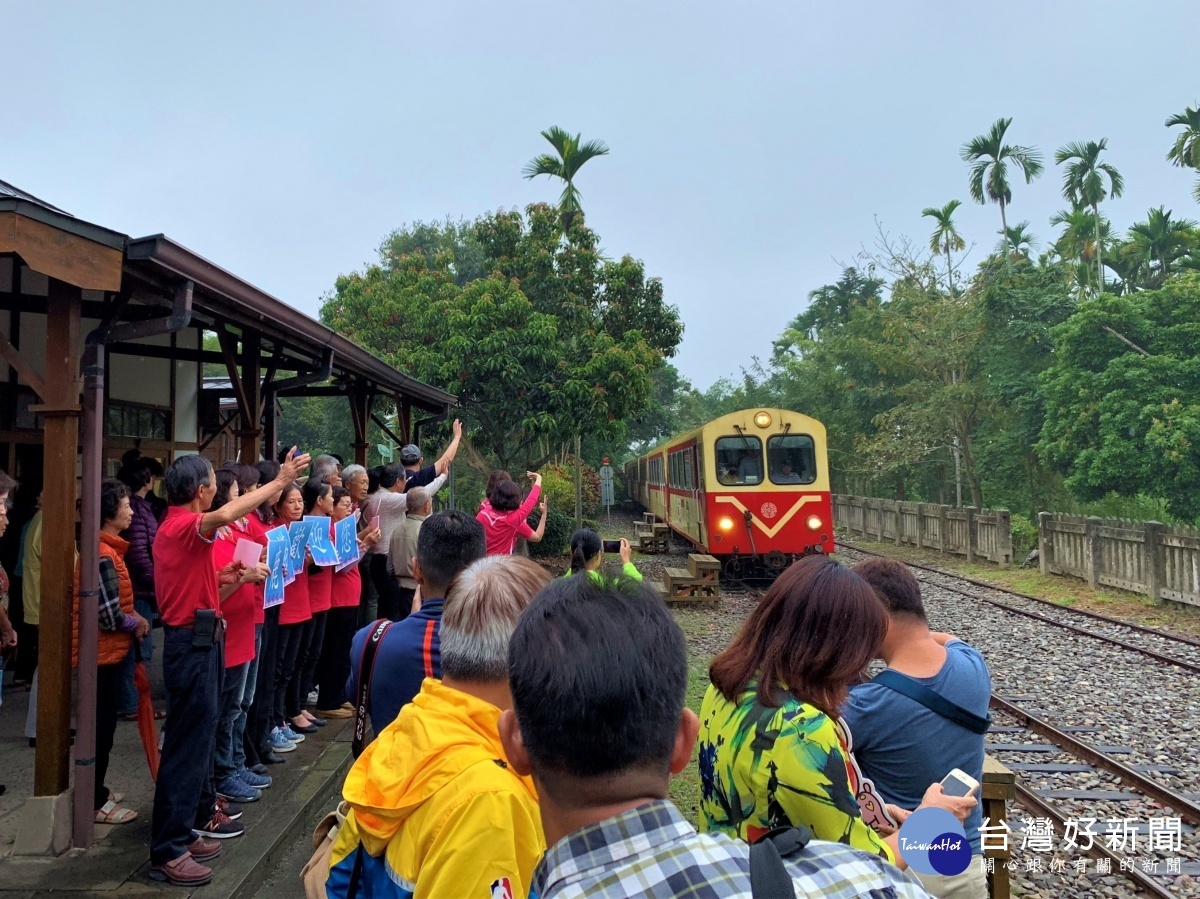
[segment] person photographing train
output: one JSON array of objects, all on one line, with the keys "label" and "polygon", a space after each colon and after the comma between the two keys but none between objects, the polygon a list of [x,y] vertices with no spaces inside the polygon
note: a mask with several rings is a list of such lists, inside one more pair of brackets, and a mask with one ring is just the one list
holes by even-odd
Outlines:
[{"label": "person photographing train", "polygon": [[639,582],[643,580],[643,576],[632,563],[632,548],[627,539],[622,538],[618,541],[603,541],[595,531],[590,528],[581,528],[572,535],[570,545],[571,556],[570,569],[564,576],[568,577],[584,571],[595,581],[603,581],[603,575],[599,572],[605,550],[617,552],[622,562],[622,575]]}]

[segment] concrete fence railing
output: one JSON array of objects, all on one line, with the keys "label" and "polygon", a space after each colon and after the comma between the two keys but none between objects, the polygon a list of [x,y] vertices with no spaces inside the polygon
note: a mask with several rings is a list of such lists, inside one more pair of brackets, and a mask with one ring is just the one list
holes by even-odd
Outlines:
[{"label": "concrete fence railing", "polygon": [[833,499],[835,525],[850,535],[856,534],[900,545],[904,544],[961,555],[971,562],[982,559],[997,563],[1001,567],[1009,567],[1013,560],[1010,513],[1006,510],[977,509],[973,507],[957,508],[946,505],[888,500],[834,494]]},{"label": "concrete fence railing", "polygon": [[[1093,587],[1108,586],[1148,596],[1158,602],[1165,600],[1200,606],[1200,529],[1146,522],[1042,512],[1038,517],[1039,566],[1042,573],[1079,578]],[[987,559],[1005,568],[1012,564],[1011,516],[1007,510],[978,509],[840,495],[833,495],[835,525],[849,536],[855,535],[961,555],[969,561]]]}]

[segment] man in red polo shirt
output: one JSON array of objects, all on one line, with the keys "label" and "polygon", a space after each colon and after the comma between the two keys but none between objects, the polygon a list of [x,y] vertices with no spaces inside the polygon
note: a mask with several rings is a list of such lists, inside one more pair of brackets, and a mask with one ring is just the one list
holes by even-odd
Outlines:
[{"label": "man in red polo shirt", "polygon": [[151,877],[182,886],[198,886],[211,881],[212,870],[199,863],[216,857],[221,849],[214,840],[240,835],[243,829],[215,808],[212,773],[223,668],[223,624],[219,617],[219,602],[240,587],[243,566],[234,562],[217,571],[213,565],[212,548],[215,532],[275,497],[307,468],[309,455],[296,456],[293,447],[275,480],[230,502],[215,511],[208,511],[217,490],[212,465],[200,455],[177,458],[166,474],[165,485],[170,506],[154,540],[155,588],[164,627],[163,674],[168,696],[168,709],[151,825]]}]

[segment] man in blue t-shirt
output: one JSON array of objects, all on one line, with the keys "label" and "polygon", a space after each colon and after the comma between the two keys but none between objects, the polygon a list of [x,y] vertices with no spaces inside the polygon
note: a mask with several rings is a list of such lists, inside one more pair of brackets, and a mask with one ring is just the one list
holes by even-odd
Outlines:
[{"label": "man in blue t-shirt", "polygon": [[[455,575],[487,553],[483,526],[472,517],[457,511],[444,511],[428,517],[421,526],[413,568],[413,576],[420,586],[423,601],[419,611],[390,626],[379,643],[372,671],[367,707],[375,734],[395,720],[401,708],[416,696],[425,677],[441,678],[440,627],[444,595]],[[359,698],[359,681],[364,645],[376,625],[374,621],[355,634],[351,649],[351,671],[345,693],[356,706]]]},{"label": "man in blue t-shirt", "polygon": [[[842,713],[851,734],[854,755],[864,775],[872,780],[883,800],[904,809],[916,809],[930,783],[940,782],[955,767],[982,783],[984,737],[931,711],[913,699],[880,684],[868,682],[853,688]],[[880,654],[890,669],[908,677],[976,716],[987,717],[991,688],[990,674],[980,652],[949,634],[930,632],[918,582],[905,564],[882,558],[863,562],[853,569],[874,588],[889,612],[889,626]],[[918,875],[926,889],[939,899],[984,899],[988,892],[980,858],[974,858],[965,873],[952,877]],[[976,805],[963,825],[974,856],[981,856],[980,833],[982,805]]]}]

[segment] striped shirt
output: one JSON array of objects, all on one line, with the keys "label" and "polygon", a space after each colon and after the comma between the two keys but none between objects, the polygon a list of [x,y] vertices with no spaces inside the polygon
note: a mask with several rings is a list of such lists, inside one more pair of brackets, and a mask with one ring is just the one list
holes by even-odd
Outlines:
[{"label": "striped shirt", "polygon": [[[698,834],[669,800],[654,801],[568,835],[548,850],[535,872],[531,895],[537,899],[632,899],[639,896],[655,899],[751,899],[748,844],[720,834]],[[800,855],[785,861],[798,897],[837,899],[927,899],[927,893],[910,876],[877,857],[837,843],[812,840]]]}]

